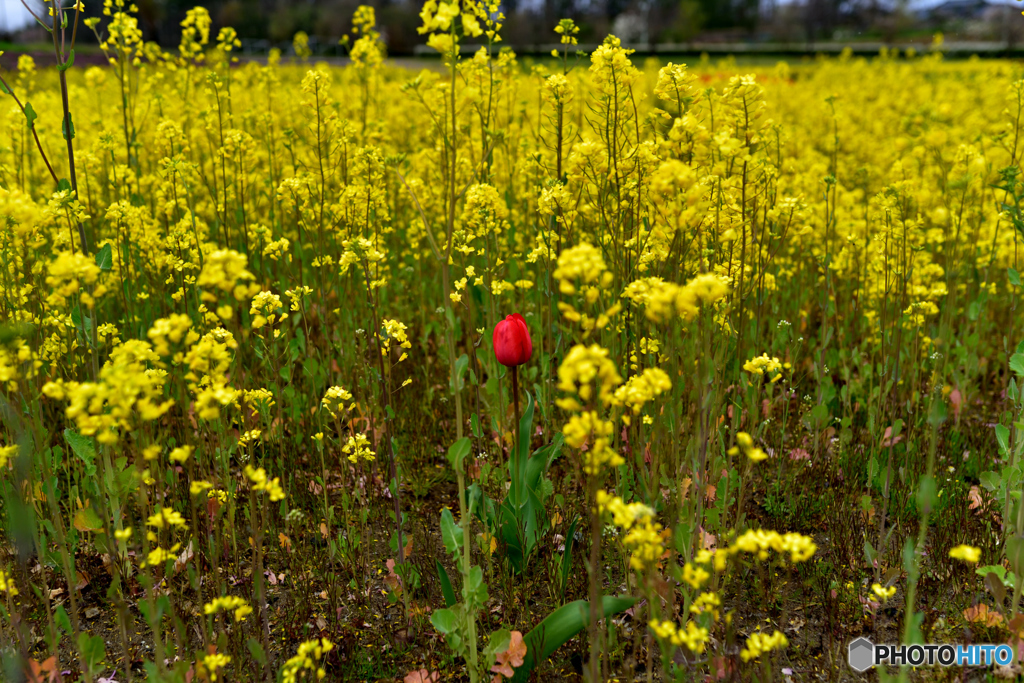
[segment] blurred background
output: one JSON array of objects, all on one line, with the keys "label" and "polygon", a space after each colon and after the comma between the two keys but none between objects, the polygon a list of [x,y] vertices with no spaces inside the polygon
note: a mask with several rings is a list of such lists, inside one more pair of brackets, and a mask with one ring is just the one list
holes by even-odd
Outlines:
[{"label": "blurred background", "polygon": [[[560,17],[571,17],[582,28],[578,39],[582,47],[596,44],[610,32],[641,52],[831,52],[848,45],[863,51],[877,51],[878,44],[929,45],[935,32],[943,32],[949,48],[1002,53],[1024,47],[1024,21],[1021,3],[970,0],[504,0],[503,9],[508,18],[502,33],[505,43],[521,53],[547,53],[558,39],[552,30]],[[243,53],[258,55],[279,46],[287,55],[295,32],[306,31],[315,54],[344,56],[337,40],[350,31],[353,10],[369,0],[136,0],[145,37],[170,50],[177,45],[184,11],[198,3],[208,8],[215,26],[233,26],[243,40]],[[423,39],[418,35],[420,0],[377,0],[374,4],[381,32],[392,56],[423,53]],[[42,44],[48,38],[19,0],[0,0],[0,48],[9,49]],[[87,15],[100,14],[102,0],[85,0]],[[26,0],[37,15],[46,16],[39,0]]]}]

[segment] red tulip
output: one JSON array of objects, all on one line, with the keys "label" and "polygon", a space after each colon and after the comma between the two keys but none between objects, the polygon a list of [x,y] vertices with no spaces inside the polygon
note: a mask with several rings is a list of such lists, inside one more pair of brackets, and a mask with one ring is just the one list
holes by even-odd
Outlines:
[{"label": "red tulip", "polygon": [[515,367],[526,363],[532,356],[532,342],[528,328],[522,316],[517,313],[508,316],[496,325],[493,334],[493,342],[496,359],[502,364],[508,367]]}]

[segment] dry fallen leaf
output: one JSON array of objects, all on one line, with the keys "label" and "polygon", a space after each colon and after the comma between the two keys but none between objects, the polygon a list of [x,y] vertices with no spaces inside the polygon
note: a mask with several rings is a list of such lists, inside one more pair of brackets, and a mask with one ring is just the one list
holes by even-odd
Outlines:
[{"label": "dry fallen leaf", "polygon": [[430,672],[426,669],[421,669],[407,674],[404,679],[404,683],[437,683],[439,680],[439,674],[436,672]]},{"label": "dry fallen leaf", "polygon": [[500,681],[500,677],[512,678],[515,674],[514,667],[522,666],[527,650],[526,644],[520,631],[512,631],[509,646],[507,650],[496,655],[497,662],[490,670],[501,676],[494,676],[496,680]]},{"label": "dry fallen leaf", "polygon": [[975,623],[988,627],[998,626],[1003,623],[1003,615],[994,611],[990,611],[987,604],[980,603],[964,610],[963,615],[968,622]]},{"label": "dry fallen leaf", "polygon": [[40,663],[31,658],[28,663],[28,669],[25,673],[27,683],[52,683],[59,680],[56,656],[52,656]]}]

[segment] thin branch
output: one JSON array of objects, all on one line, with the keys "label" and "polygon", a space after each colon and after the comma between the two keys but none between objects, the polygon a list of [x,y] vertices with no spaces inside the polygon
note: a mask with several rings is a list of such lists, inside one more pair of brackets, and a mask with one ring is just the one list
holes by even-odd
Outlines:
[{"label": "thin branch", "polygon": [[[60,183],[43,149],[37,133],[36,128],[33,121],[31,128],[37,147],[44,162],[55,184]],[[27,114],[24,107],[15,94],[13,90],[5,80],[0,75],[0,83],[3,87],[12,97],[21,110],[28,120]]]}]

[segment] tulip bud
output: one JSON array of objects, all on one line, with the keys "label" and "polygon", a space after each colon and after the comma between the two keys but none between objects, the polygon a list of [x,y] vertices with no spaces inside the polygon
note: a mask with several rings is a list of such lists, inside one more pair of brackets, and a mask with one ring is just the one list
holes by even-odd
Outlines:
[{"label": "tulip bud", "polygon": [[532,357],[532,341],[525,321],[522,316],[517,313],[508,316],[496,325],[493,334],[493,343],[496,359],[502,364],[508,367],[515,367],[526,363]]}]

